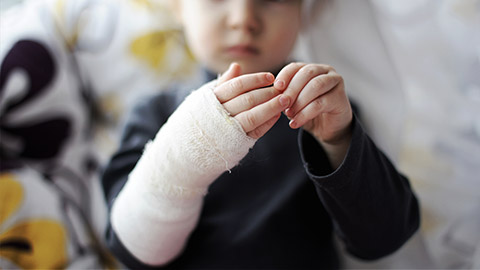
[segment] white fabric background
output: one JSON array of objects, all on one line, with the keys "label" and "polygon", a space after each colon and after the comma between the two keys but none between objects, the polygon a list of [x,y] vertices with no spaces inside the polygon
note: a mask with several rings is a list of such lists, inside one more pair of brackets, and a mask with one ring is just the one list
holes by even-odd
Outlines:
[{"label": "white fabric background", "polygon": [[480,60],[480,0],[410,0],[406,1],[386,0],[357,1],[347,0],[317,2],[317,7],[311,10],[311,21],[308,30],[302,37],[298,51],[302,58],[333,65],[345,77],[347,90],[352,99],[360,105],[364,122],[376,142],[410,179],[421,202],[422,210],[422,220],[421,231],[396,254],[374,263],[363,263],[347,257],[346,268],[478,268],[480,264]]}]

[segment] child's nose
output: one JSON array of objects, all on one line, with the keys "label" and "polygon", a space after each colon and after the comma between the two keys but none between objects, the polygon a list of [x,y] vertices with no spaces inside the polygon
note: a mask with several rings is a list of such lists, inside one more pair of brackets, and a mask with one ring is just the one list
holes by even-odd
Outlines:
[{"label": "child's nose", "polygon": [[232,3],[230,10],[231,10],[228,17],[228,24],[232,29],[248,31],[248,32],[255,33],[259,31],[260,27],[260,20],[256,11],[254,0],[235,0],[230,2]]}]

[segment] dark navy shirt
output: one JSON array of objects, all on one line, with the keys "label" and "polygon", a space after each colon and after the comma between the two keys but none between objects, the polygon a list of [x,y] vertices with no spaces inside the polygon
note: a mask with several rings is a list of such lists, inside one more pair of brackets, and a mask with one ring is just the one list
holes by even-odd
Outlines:
[{"label": "dark navy shirt", "polygon": [[[338,169],[333,171],[326,155],[320,144],[307,131],[289,129],[287,120],[283,115],[270,131],[258,141],[238,166],[220,176],[210,187],[205,199],[199,222],[188,241],[185,250],[171,263],[162,267],[170,269],[243,269],[247,268],[264,269],[339,268],[340,264],[333,237],[336,232],[349,253],[361,259],[375,259],[393,253],[419,228],[419,208],[417,200],[406,178],[398,172],[388,159],[373,143],[355,116],[352,125],[353,136],[346,158]],[[127,180],[128,175],[141,156],[146,143],[153,138],[168,118],[193,88],[178,86],[146,100],[134,109],[125,128],[120,147],[107,166],[103,178],[104,193],[110,206]],[[153,267],[141,263],[125,248],[110,226],[106,235],[108,245],[117,258],[129,268],[144,268]]]}]

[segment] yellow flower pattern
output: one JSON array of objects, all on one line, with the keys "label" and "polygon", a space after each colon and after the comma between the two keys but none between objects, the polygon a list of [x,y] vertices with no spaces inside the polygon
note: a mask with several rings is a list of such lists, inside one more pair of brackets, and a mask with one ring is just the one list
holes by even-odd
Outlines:
[{"label": "yellow flower pattern", "polygon": [[0,174],[0,181],[0,258],[6,259],[20,267],[28,269],[35,268],[37,269],[42,268],[64,268],[67,262],[66,245],[66,234],[62,224],[54,220],[46,219],[30,219],[19,222],[8,228],[4,228],[4,224],[14,213],[20,209],[24,198],[24,192],[21,185],[12,174]]},{"label": "yellow flower pattern", "polygon": [[158,72],[169,72],[171,69],[168,59],[168,54],[176,50],[182,45],[183,55],[185,55],[181,64],[181,69],[187,70],[189,65],[192,65],[194,58],[189,49],[181,43],[181,32],[177,30],[171,29],[172,30],[152,31],[140,36],[133,41],[130,46],[130,50],[133,55],[144,62],[147,63],[150,68]]}]

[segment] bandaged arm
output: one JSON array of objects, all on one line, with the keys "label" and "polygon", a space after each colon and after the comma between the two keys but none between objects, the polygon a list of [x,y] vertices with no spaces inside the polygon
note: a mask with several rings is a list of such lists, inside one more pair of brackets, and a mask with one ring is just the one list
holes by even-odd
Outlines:
[{"label": "bandaged arm", "polygon": [[247,136],[238,122],[228,114],[213,93],[214,81],[191,93],[170,117],[155,136],[154,140],[148,143],[141,158],[134,169],[130,174],[127,182],[112,206],[111,217],[112,227],[125,247],[142,262],[152,265],[166,264],[181,253],[190,234],[196,226],[200,214],[204,196],[209,186],[219,175],[235,166],[247,153],[256,141]]}]

